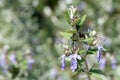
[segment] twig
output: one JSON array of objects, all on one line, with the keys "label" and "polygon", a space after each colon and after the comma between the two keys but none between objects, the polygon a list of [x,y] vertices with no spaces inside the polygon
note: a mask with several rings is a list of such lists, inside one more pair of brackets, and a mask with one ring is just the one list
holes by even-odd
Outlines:
[{"label": "twig", "polygon": [[87,72],[88,80],[91,80],[90,76],[89,71],[87,60],[86,58],[87,54],[85,56],[85,64]]}]

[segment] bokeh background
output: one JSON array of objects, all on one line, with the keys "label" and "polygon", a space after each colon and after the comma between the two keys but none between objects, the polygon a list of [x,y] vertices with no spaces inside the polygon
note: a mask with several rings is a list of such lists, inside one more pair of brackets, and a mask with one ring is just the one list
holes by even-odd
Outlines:
[{"label": "bokeh background", "polygon": [[[82,74],[76,75],[78,76],[73,76],[73,74],[68,67],[65,71],[61,71],[61,65],[59,57],[64,53],[61,45],[64,41],[60,35],[59,32],[70,28],[70,26],[67,22],[64,17],[64,13],[67,8],[71,5],[73,5],[77,7],[80,14],[81,15],[86,14],[87,16],[86,20],[83,26],[88,27],[95,30],[106,38],[105,45],[108,50],[108,52],[106,56],[107,57],[107,61],[105,69],[103,69],[103,71],[108,79],[109,80],[119,80],[120,76],[120,42],[120,0],[0,0],[0,80],[81,80],[85,80],[86,75]],[[94,68],[98,68],[99,70],[99,63],[97,63],[96,59],[93,55],[88,57],[90,65],[94,64]],[[115,60],[115,66],[116,67],[112,68],[112,61]]]}]

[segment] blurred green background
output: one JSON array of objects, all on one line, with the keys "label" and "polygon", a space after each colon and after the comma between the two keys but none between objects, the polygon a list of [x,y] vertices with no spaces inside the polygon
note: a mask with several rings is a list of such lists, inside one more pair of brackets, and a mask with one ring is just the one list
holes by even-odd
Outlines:
[{"label": "blurred green background", "polygon": [[[110,66],[111,66],[109,60],[107,64],[107,69],[104,71],[108,79],[109,80],[119,80],[120,76],[120,57],[119,59],[120,53],[120,4],[120,0],[0,0],[0,51],[1,57],[7,50],[6,54],[7,58],[6,59],[10,57],[11,52],[14,51],[16,56],[17,62],[17,64],[13,65],[9,60],[5,60],[7,61],[6,65],[8,68],[7,72],[4,73],[2,68],[1,67],[0,74],[0,80],[80,80],[81,79],[86,80],[83,78],[87,75],[81,74],[79,75],[74,77],[69,68],[68,67],[65,71],[61,71],[61,66],[59,57],[64,53],[61,44],[64,41],[59,34],[60,31],[71,28],[70,27],[70,26],[67,22],[64,17],[64,13],[67,8],[71,5],[78,7],[78,12],[79,10],[80,15],[86,14],[87,16],[86,20],[83,26],[87,27],[91,27],[91,29],[95,29],[98,33],[102,35],[106,38],[105,45],[107,47],[109,54],[113,54],[116,57],[117,61],[117,66],[115,70],[112,70]],[[91,60],[90,64],[95,64],[94,68],[99,68],[99,63],[95,62],[96,58],[92,56],[89,56],[91,57],[87,57]],[[33,64],[31,61],[32,69],[29,70],[28,67],[29,59],[33,61]]]}]

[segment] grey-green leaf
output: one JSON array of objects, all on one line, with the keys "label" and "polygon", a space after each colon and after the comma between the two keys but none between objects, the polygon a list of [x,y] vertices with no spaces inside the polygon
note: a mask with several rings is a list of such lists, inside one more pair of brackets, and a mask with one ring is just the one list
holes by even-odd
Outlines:
[{"label": "grey-green leaf", "polygon": [[62,32],[60,32],[60,35],[65,38],[70,40],[72,35],[72,33]]},{"label": "grey-green leaf", "polygon": [[81,50],[80,49],[79,54],[82,54],[86,52],[86,50]]},{"label": "grey-green leaf", "polygon": [[67,9],[65,12],[65,18],[70,25],[71,25],[71,22],[68,11]]},{"label": "grey-green leaf", "polygon": [[65,32],[72,33],[76,33],[78,31],[75,29],[70,29],[72,30],[68,30]]},{"label": "grey-green leaf", "polygon": [[103,71],[97,70],[90,70],[91,76],[95,77],[102,80],[108,80],[102,72]]},{"label": "grey-green leaf", "polygon": [[79,25],[82,25],[86,18],[86,15],[83,15],[80,20],[79,23]]}]

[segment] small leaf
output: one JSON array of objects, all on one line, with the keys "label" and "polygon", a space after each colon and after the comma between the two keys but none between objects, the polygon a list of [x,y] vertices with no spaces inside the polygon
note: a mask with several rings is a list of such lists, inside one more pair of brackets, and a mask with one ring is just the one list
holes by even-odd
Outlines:
[{"label": "small leaf", "polygon": [[95,52],[99,50],[95,47],[91,47],[90,46],[89,51],[95,51]]},{"label": "small leaf", "polygon": [[94,39],[92,38],[88,38],[83,40],[82,41],[89,44],[93,42]]},{"label": "small leaf", "polygon": [[95,54],[97,52],[93,51],[90,51],[90,50],[86,53],[89,54]]},{"label": "small leaf", "polygon": [[83,15],[79,22],[79,25],[82,25],[86,18],[86,15]]},{"label": "small leaf", "polygon": [[103,50],[104,52],[108,52],[108,49],[103,48]]},{"label": "small leaf", "polygon": [[81,50],[80,49],[79,54],[82,54],[86,52],[86,50]]},{"label": "small leaf", "polygon": [[68,10],[66,10],[65,13],[65,18],[69,24],[71,24],[71,20],[70,19]]},{"label": "small leaf", "polygon": [[97,51],[99,49],[95,48],[91,48],[90,50],[93,51]]},{"label": "small leaf", "polygon": [[98,70],[90,70],[91,76],[95,77],[102,80],[108,80],[105,76],[102,71]]},{"label": "small leaf", "polygon": [[98,51],[99,50],[95,47],[90,47],[87,53],[88,54],[95,54],[97,50]]},{"label": "small leaf", "polygon": [[64,37],[65,38],[70,40],[72,35],[71,33],[64,32],[60,32],[60,35]]},{"label": "small leaf", "polygon": [[84,59],[80,59],[82,60],[77,60],[78,62],[78,66],[81,67],[83,65],[84,61]]},{"label": "small leaf", "polygon": [[75,29],[70,29],[72,30],[68,30],[65,32],[72,33],[76,33],[78,31]]}]

